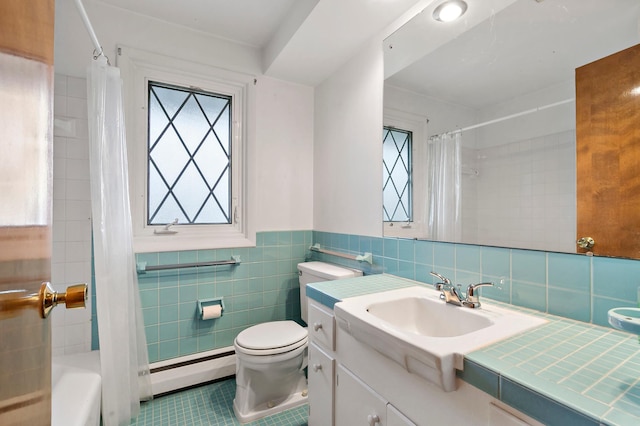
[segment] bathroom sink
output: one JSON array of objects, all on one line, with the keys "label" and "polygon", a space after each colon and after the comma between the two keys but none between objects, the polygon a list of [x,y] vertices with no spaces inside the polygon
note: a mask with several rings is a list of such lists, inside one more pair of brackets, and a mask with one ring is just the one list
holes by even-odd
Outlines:
[{"label": "bathroom sink", "polygon": [[471,309],[451,309],[452,307],[439,300],[423,297],[410,296],[402,298],[373,303],[367,307],[368,313],[385,322],[394,328],[407,333],[433,337],[454,337],[470,333],[492,325],[493,323],[490,318]]},{"label": "bathroom sink", "polygon": [[447,304],[439,298],[440,292],[424,286],[415,286],[349,298],[335,304],[334,311],[338,326],[359,341],[400,365],[411,373],[415,374],[447,391],[455,390],[455,369],[463,370],[464,354],[512,336],[547,322],[542,318],[483,302],[481,307],[473,309]]},{"label": "bathroom sink", "polygon": [[614,328],[640,335],[640,308],[619,307],[621,308],[615,308],[608,311],[608,321]]}]

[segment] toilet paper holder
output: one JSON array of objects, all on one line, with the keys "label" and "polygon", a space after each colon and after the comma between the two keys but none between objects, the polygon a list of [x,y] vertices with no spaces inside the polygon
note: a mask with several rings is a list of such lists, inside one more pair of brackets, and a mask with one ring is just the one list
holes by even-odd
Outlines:
[{"label": "toilet paper holder", "polygon": [[224,302],[222,297],[216,297],[218,298],[202,299],[197,301],[198,317],[200,319],[202,319],[203,315],[203,308],[207,306],[218,305],[222,306],[221,307],[221,315],[222,315],[225,309]]}]

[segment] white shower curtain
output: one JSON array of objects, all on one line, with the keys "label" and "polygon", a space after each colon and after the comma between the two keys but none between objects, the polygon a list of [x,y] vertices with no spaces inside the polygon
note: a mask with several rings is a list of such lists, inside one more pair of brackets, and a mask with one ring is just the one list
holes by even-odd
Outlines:
[{"label": "white shower curtain", "polygon": [[461,220],[460,216],[461,204],[461,137],[459,132],[451,134],[443,134],[428,140],[427,159],[429,180],[427,202],[427,221],[429,238],[435,240],[456,242],[461,240]]},{"label": "white shower curtain", "polygon": [[102,409],[103,423],[107,426],[129,424],[131,418],[138,414],[141,400],[151,398],[148,356],[140,303],[132,242],[132,230],[128,188],[128,175],[122,95],[122,83],[119,69],[108,65],[105,57],[100,57],[88,68],[88,93],[91,195],[96,297],[102,378]]}]

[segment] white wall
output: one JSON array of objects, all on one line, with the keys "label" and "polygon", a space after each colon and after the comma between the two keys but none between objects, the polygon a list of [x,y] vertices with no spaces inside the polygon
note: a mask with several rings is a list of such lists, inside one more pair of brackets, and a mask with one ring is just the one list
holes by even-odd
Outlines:
[{"label": "white wall", "polygon": [[382,236],[382,150],[381,135],[383,110],[382,106],[383,92],[383,55],[381,42],[374,40],[368,45],[363,47],[362,51],[322,84],[316,87],[315,94],[314,152],[314,187],[313,229],[318,231],[375,236]]},{"label": "white wall", "polygon": [[302,230],[313,229],[313,133],[313,88],[263,77],[258,79],[256,96],[257,116],[256,128],[258,133],[255,160],[257,170],[255,186],[258,190],[255,198],[257,203],[258,215],[256,215],[258,231],[288,230]]}]

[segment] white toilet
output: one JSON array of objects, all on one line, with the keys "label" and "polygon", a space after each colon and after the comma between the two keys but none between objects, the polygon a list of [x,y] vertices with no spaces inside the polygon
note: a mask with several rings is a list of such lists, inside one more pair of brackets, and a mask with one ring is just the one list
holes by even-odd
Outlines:
[{"label": "white toilet", "polygon": [[[236,357],[236,393],[233,405],[234,413],[240,422],[245,423],[304,404],[307,400],[307,382],[304,372],[307,362],[307,345],[308,335],[307,330],[293,321],[275,321],[255,325],[239,333],[234,342]],[[363,272],[321,262],[307,262],[298,264],[300,291],[301,315],[303,320],[307,322],[306,284],[310,283],[359,276]]]}]

